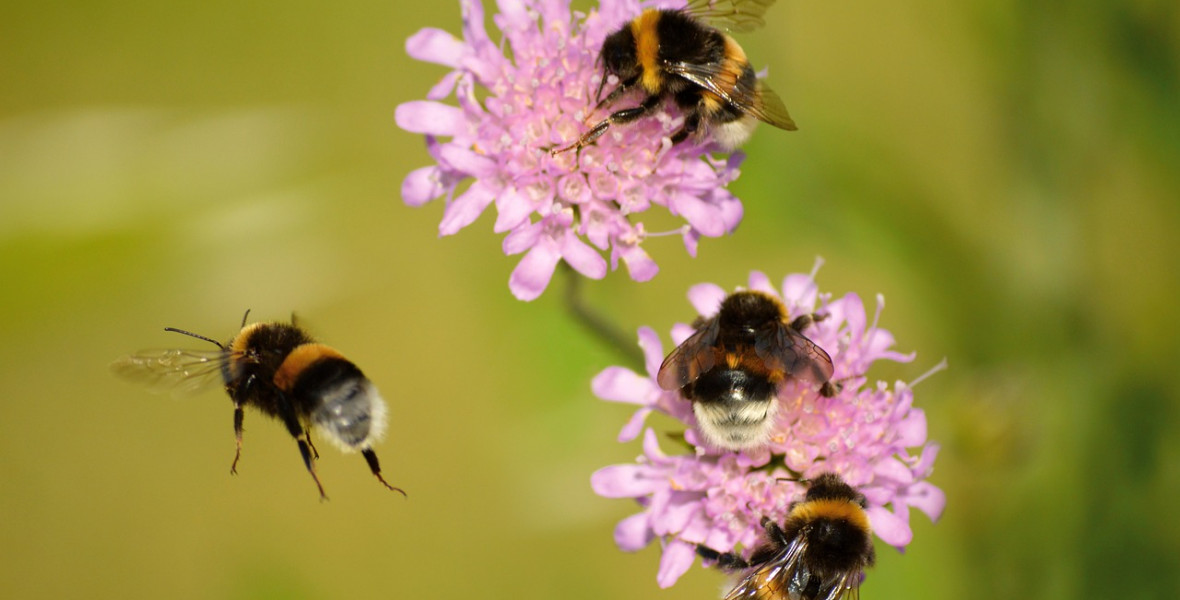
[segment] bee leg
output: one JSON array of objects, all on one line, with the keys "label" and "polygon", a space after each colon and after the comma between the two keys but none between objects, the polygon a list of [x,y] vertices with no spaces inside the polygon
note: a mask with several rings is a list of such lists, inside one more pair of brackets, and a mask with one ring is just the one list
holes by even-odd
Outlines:
[{"label": "bee leg", "polygon": [[698,545],[696,550],[698,555],[708,561],[714,561],[717,567],[725,571],[730,571],[743,570],[750,567],[750,564],[735,553],[721,553],[702,545]]},{"label": "bee leg", "polygon": [[791,541],[779,525],[765,516],[761,520],[761,524],[770,539],[783,546],[789,545]]},{"label": "bee leg", "polygon": [[809,313],[798,317],[791,322],[790,327],[801,333],[805,329],[813,324],[827,319],[829,315],[827,314]]},{"label": "bee leg", "polygon": [[308,444],[313,455],[313,460],[319,460],[320,456],[318,453],[318,451],[312,442],[310,435],[310,429],[308,429],[305,438]]},{"label": "bee leg", "polygon": [[[611,104],[628,91],[638,82],[638,76],[621,83],[618,87],[617,87],[605,98],[598,101],[591,113],[595,112]],[[601,98],[601,91],[610,75],[604,75],[596,92],[595,99]]]},{"label": "bee leg", "polygon": [[303,437],[297,439],[298,444],[302,458],[309,473],[312,477],[317,487],[320,494],[321,500],[329,500],[315,470],[313,460],[306,435],[304,433]]},{"label": "bee leg", "polygon": [[363,449],[362,454],[366,460],[371,471],[382,484],[390,490],[401,493],[403,497],[407,497],[406,493],[401,489],[393,486],[386,482],[382,476],[378,460],[374,451],[370,449]]},{"label": "bee leg", "polygon": [[322,501],[328,499],[314,466],[314,461],[310,443],[310,438],[307,432],[300,423],[298,418],[288,404],[279,414],[289,432],[296,440],[305,466],[317,486]]},{"label": "bee leg", "polygon": [[243,434],[244,410],[241,404],[235,403],[234,418],[234,428],[236,447],[235,456],[231,466],[231,474],[237,474],[236,467],[239,461],[243,443]]},{"label": "bee leg", "polygon": [[842,389],[843,385],[839,383],[834,384],[830,381],[828,381],[823,383],[819,391],[820,395],[826,398],[831,398],[837,395]]},{"label": "bee leg", "polygon": [[593,142],[604,134],[611,125],[625,124],[637,119],[659,106],[662,99],[660,96],[649,96],[640,106],[614,112],[595,125],[572,144],[550,151],[552,156],[573,149],[579,149]]},{"label": "bee leg", "polygon": [[693,111],[686,116],[684,126],[675,134],[670,139],[673,146],[682,142],[690,136],[696,133],[700,124],[700,113]]}]

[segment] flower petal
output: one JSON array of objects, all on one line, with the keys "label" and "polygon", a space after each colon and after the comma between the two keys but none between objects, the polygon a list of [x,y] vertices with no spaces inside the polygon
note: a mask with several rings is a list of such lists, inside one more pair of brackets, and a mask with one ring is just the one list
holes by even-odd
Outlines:
[{"label": "flower petal", "polygon": [[696,556],[695,547],[691,544],[677,540],[672,540],[665,545],[660,562],[657,577],[657,582],[660,588],[667,588],[672,586],[692,565]]},{"label": "flower petal", "polygon": [[643,408],[636,411],[628,421],[623,426],[617,438],[618,442],[622,443],[631,441],[635,439],[643,429],[646,418],[653,410],[649,408]]},{"label": "flower petal", "polygon": [[494,199],[494,192],[482,181],[476,181],[471,187],[447,206],[439,226],[440,236],[452,235],[476,220]]},{"label": "flower petal", "polygon": [[907,520],[901,518],[884,508],[877,506],[870,506],[866,511],[873,531],[880,539],[888,544],[899,548],[908,545],[912,540],[912,531]]},{"label": "flower petal", "polygon": [[529,201],[527,197],[522,194],[514,186],[502,191],[496,199],[497,211],[497,218],[493,230],[496,234],[512,230],[529,218],[533,211],[533,206]]},{"label": "flower petal", "polygon": [[924,513],[933,521],[938,521],[946,505],[946,495],[941,489],[926,481],[920,481],[910,486],[907,490],[905,500],[907,504],[916,508]]},{"label": "flower petal", "polygon": [[665,486],[665,480],[660,471],[649,466],[629,464],[605,466],[593,473],[591,477],[591,486],[595,493],[601,496],[611,498],[632,498],[650,494]]},{"label": "flower petal", "polygon": [[511,274],[509,282],[510,291],[520,300],[529,301],[536,299],[547,287],[561,257],[556,248],[550,244],[542,242],[534,245],[518,264]]},{"label": "flower petal", "polygon": [[477,178],[489,178],[496,173],[497,165],[495,161],[458,144],[444,144],[439,148],[438,157],[440,163],[454,170],[469,174]]},{"label": "flower petal", "polygon": [[673,195],[669,208],[676,214],[682,215],[692,227],[702,235],[709,237],[719,237],[727,232],[726,224],[723,219],[723,214],[717,207],[710,204],[698,197],[687,193],[680,192]]},{"label": "flower petal", "polygon": [[567,230],[561,240],[560,252],[564,260],[577,271],[583,275],[595,279],[602,279],[607,274],[607,264],[605,259],[593,248],[579,239],[575,233]]},{"label": "flower petal", "polygon": [[911,409],[904,419],[895,426],[895,430],[897,435],[897,443],[904,447],[914,447],[922,445],[926,442],[927,432],[927,422],[923,411],[919,409]]},{"label": "flower petal", "polygon": [[543,226],[539,223],[530,223],[526,222],[521,224],[507,235],[502,244],[502,249],[506,255],[514,255],[525,251],[537,244],[543,231]]},{"label": "flower petal", "polygon": [[649,254],[638,245],[622,245],[616,244],[615,248],[621,256],[628,269],[628,273],[634,281],[642,282],[651,280],[659,271],[659,267],[651,258]]},{"label": "flower petal", "polygon": [[408,174],[403,182],[401,190],[404,203],[410,206],[419,206],[431,200],[439,198],[446,192],[446,188],[441,182],[442,172],[437,166],[430,166],[417,169]]},{"label": "flower petal", "polygon": [[430,62],[456,68],[460,66],[460,58],[468,48],[463,42],[444,30],[428,27],[420,30],[406,40],[406,51],[409,56],[420,61]]},{"label": "flower petal", "polygon": [[726,298],[728,294],[723,288],[711,283],[705,283],[692,286],[688,292],[688,297],[689,301],[701,316],[712,316],[718,312],[722,302]]},{"label": "flower petal", "polygon": [[663,345],[657,333],[649,327],[644,326],[639,328],[638,333],[639,346],[644,351],[645,363],[648,375],[655,377],[664,359]]},{"label": "flower petal", "polygon": [[648,525],[648,515],[645,511],[626,518],[619,522],[614,531],[614,541],[621,550],[629,552],[635,552],[649,545],[655,537]]},{"label": "flower petal", "polygon": [[466,131],[467,121],[461,109],[434,101],[421,100],[405,102],[397,106],[395,110],[395,122],[401,128],[412,133],[446,136],[456,136]]},{"label": "flower petal", "polygon": [[648,378],[637,374],[629,368],[615,366],[606,368],[593,378],[591,385],[593,393],[600,398],[609,401],[645,405],[649,403],[648,395],[654,391],[652,381]]}]

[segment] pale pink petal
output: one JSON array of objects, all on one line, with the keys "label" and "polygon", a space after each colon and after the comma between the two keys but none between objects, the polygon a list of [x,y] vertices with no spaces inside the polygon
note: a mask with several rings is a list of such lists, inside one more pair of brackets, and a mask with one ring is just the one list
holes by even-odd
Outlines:
[{"label": "pale pink petal", "polygon": [[888,457],[874,465],[873,472],[875,476],[874,480],[880,482],[892,482],[903,486],[912,483],[913,477],[911,470],[905,464],[893,457]]},{"label": "pale pink petal", "polygon": [[467,49],[466,45],[448,32],[435,28],[428,27],[420,30],[407,39],[406,50],[409,56],[418,60],[440,64],[454,68],[459,66],[460,58]]},{"label": "pale pink petal", "polygon": [[644,405],[649,403],[648,395],[655,391],[652,381],[648,378],[637,374],[631,370],[624,367],[608,367],[594,377],[591,383],[593,393],[600,398],[610,401]]},{"label": "pale pink petal", "polygon": [[920,481],[908,487],[905,500],[907,504],[916,508],[924,513],[933,521],[938,521],[946,505],[946,495],[941,489],[926,481]]},{"label": "pale pink petal", "polygon": [[672,326],[671,335],[674,343],[678,346],[690,337],[696,331],[693,327],[684,323],[678,323]]},{"label": "pale pink petal", "polygon": [[514,255],[525,251],[537,244],[544,230],[542,223],[523,223],[508,234],[503,241],[502,248],[506,255]]},{"label": "pale pink petal", "polygon": [[643,429],[646,418],[653,410],[650,408],[641,408],[634,413],[621,429],[617,439],[620,443],[630,441],[636,438]]},{"label": "pale pink petal", "polygon": [[626,245],[616,244],[616,248],[621,248],[620,253],[628,269],[630,277],[635,281],[643,282],[651,279],[658,273],[659,268],[646,251],[637,245]]},{"label": "pale pink petal", "polygon": [[445,98],[450,95],[455,88],[457,82],[462,75],[461,71],[452,71],[439,80],[426,94],[426,98],[430,100],[440,100]]},{"label": "pale pink petal", "polygon": [[654,378],[664,358],[663,346],[658,334],[648,326],[639,327],[638,334],[638,343],[644,354],[647,373]]},{"label": "pale pink petal", "polygon": [[726,225],[722,218],[722,213],[717,207],[706,202],[700,198],[686,193],[674,194],[669,207],[674,213],[683,216],[694,229],[707,237],[718,237],[727,233]]},{"label": "pale pink petal", "polygon": [[763,273],[759,271],[752,271],[749,277],[749,285],[748,289],[755,291],[759,291],[777,297],[778,292],[770,282],[769,278]]},{"label": "pale pink petal", "polygon": [[614,540],[620,549],[629,552],[635,552],[649,545],[655,537],[648,526],[648,515],[644,512],[627,517],[618,523],[614,531]]},{"label": "pale pink petal", "polygon": [[560,255],[554,246],[544,243],[539,243],[532,247],[512,272],[509,282],[510,291],[520,300],[529,301],[536,299],[546,288],[560,259]]},{"label": "pale pink petal", "polygon": [[940,450],[940,446],[936,443],[930,443],[923,447],[921,454],[917,462],[913,468],[915,478],[925,478],[929,476],[933,469],[933,464]]},{"label": "pale pink petal", "polygon": [[696,555],[695,548],[692,544],[676,540],[668,542],[663,549],[657,576],[657,582],[660,588],[669,588],[692,566]]},{"label": "pale pink petal", "polygon": [[607,268],[606,260],[594,249],[580,240],[573,232],[567,231],[560,241],[560,252],[563,259],[572,267],[581,274],[592,279],[600,279],[606,276]]},{"label": "pale pink petal", "polygon": [[453,234],[475,221],[494,199],[494,192],[483,181],[476,181],[470,188],[449,204],[445,210],[439,229],[440,235],[444,236]]},{"label": "pale pink petal", "polygon": [[467,127],[467,120],[461,109],[433,101],[419,100],[406,102],[397,106],[395,110],[395,122],[401,128],[412,133],[443,136],[454,136],[465,132]]},{"label": "pale pink petal", "polygon": [[444,144],[439,148],[438,156],[440,163],[448,166],[452,169],[466,173],[478,178],[485,178],[495,174],[497,167],[496,162],[467,148],[461,147],[455,144]]},{"label": "pale pink petal", "polygon": [[902,519],[884,508],[876,506],[870,506],[866,511],[873,531],[881,540],[890,545],[897,547],[904,547],[912,541],[912,531],[907,520]]},{"label": "pale pink petal", "polygon": [[501,192],[496,199],[497,211],[497,218],[492,231],[499,233],[513,230],[528,219],[534,210],[533,206],[526,196],[522,194],[514,187],[509,187]]},{"label": "pale pink petal", "polygon": [[818,294],[818,287],[812,276],[803,274],[793,274],[785,277],[782,290],[782,297],[788,304],[798,306],[804,311],[814,310]]},{"label": "pale pink petal", "polygon": [[601,496],[615,498],[629,498],[647,495],[662,488],[665,484],[665,479],[659,470],[651,467],[636,465],[612,465],[598,470],[591,475],[591,486],[595,493]]},{"label": "pale pink petal", "polygon": [[688,300],[700,316],[711,316],[717,313],[720,308],[722,302],[728,294],[723,288],[711,283],[705,283],[692,286],[688,292]]},{"label": "pale pink petal", "polygon": [[436,166],[429,166],[413,170],[404,180],[401,189],[403,201],[410,206],[419,206],[429,201],[440,197],[447,191],[440,180],[442,176],[440,169]]},{"label": "pale pink petal", "polygon": [[901,422],[896,425],[897,443],[904,447],[913,447],[922,445],[926,441],[927,433],[927,424],[924,412],[919,409],[912,409]]}]

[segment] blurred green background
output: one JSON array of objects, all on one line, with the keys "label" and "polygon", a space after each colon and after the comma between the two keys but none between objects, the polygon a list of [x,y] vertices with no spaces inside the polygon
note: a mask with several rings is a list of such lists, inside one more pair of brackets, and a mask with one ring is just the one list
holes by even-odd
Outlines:
[{"label": "blurred green background", "polygon": [[[421,139],[394,127],[394,106],[421,97],[445,70],[408,59],[403,40],[424,25],[459,31],[458,3],[215,2],[16,2],[0,6],[0,217],[0,449],[0,594],[7,598],[114,597],[233,598],[716,598],[724,578],[696,568],[669,591],[656,589],[657,548],[630,555],[615,549],[610,532],[635,505],[594,496],[587,483],[593,469],[635,458],[639,443],[616,444],[615,435],[632,410],[592,398],[589,378],[620,358],[568,319],[559,278],[537,303],[516,302],[505,285],[517,257],[503,257],[490,213],[458,236],[437,239],[441,203],[411,210],[399,201],[400,182],[409,170],[429,163]],[[684,293],[695,282],[741,285],[752,268],[779,279],[824,257],[821,289],[888,298],[881,324],[919,357],[910,365],[884,365],[870,377],[911,380],[946,355],[952,367],[917,388],[932,438],[944,447],[932,479],[950,498],[939,524],[914,513],[915,540],[904,555],[886,547],[862,592],[864,598],[1173,598],[1180,595],[1180,409],[1177,389],[1180,247],[1180,5],[1168,0],[1049,2],[781,2],[769,11],[770,25],[740,40],[786,101],[801,129],[789,135],[766,127],[754,136],[736,194],[745,201],[746,219],[734,236],[702,241],[699,259],[688,259],[677,237],[646,242],[662,271],[652,283],[636,284],[621,271],[586,285],[586,296],[628,331],[646,323],[661,332],[694,316]],[[379,487],[360,458],[326,450],[318,467],[332,502],[320,503],[284,429],[250,413],[240,476],[230,477],[232,406],[219,390],[177,401],[114,379],[106,365],[129,351],[184,343],[161,328],[172,325],[226,340],[248,307],[258,319],[283,319],[296,310],[310,329],[361,365],[391,403],[391,435],[378,449],[389,481],[409,491],[408,501]]]}]

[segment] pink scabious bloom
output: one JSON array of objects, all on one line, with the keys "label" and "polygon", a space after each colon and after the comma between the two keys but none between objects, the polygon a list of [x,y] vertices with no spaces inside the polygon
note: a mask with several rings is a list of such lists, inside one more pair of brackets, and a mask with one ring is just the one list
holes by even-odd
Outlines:
[{"label": "pink scabious bloom", "polygon": [[[814,312],[828,317],[806,329],[806,336],[830,353],[835,369],[833,381],[843,386],[833,398],[821,397],[814,386],[788,384],[780,391],[776,433],[767,447],[739,452],[721,450],[708,445],[697,429],[691,405],[677,392],[662,391],[655,378],[666,353],[656,332],[646,327],[639,329],[639,342],[646,359],[646,375],[621,367],[608,367],[592,380],[593,392],[604,400],[637,404],[640,408],[619,434],[620,443],[638,438],[647,415],[656,410],[685,422],[684,441],[693,448],[690,454],[667,454],[660,448],[659,437],[650,427],[644,431],[642,456],[633,464],[607,466],[592,474],[591,485],[599,496],[635,499],[644,509],[618,523],[614,540],[624,551],[635,551],[658,539],[664,546],[656,580],[661,587],[671,586],[693,563],[697,544],[722,552],[738,551],[748,557],[763,531],[759,521],[764,515],[782,524],[792,502],[801,500],[806,489],[793,475],[811,478],[823,472],[835,472],[866,495],[872,531],[883,541],[902,550],[912,539],[908,513],[912,506],[936,520],[946,504],[943,491],[926,481],[939,448],[927,440],[925,413],[913,406],[912,383],[866,385],[865,373],[876,359],[909,362],[915,357],[891,351],[893,335],[867,320],[862,299],[851,293],[836,299],[818,292],[813,275],[788,275],[777,290],[763,273],[753,272],[748,287],[782,298],[791,318]],[[714,315],[728,292],[711,283],[691,287],[688,299],[702,316]],[[680,323],[672,329],[672,340],[679,345],[694,331]],[[884,301],[878,296],[877,315]]]},{"label": "pink scabious bloom", "polygon": [[[520,300],[534,300],[545,290],[559,261],[563,260],[584,276],[599,279],[610,269],[616,269],[621,258],[633,279],[646,282],[659,270],[640,243],[652,235],[638,217],[656,204],[686,222],[672,233],[680,234],[689,253],[694,256],[700,236],[715,237],[732,232],[742,218],[741,202],[724,188],[737,177],[744,154],[712,157],[710,143],[690,141],[672,146],[669,138],[682,127],[683,117],[671,106],[630,124],[612,127],[595,145],[553,156],[547,150],[572,142],[606,112],[591,113],[603,71],[595,64],[604,38],[640,13],[645,5],[635,0],[604,0],[589,14],[571,11],[568,0],[498,0],[493,20],[503,36],[498,42],[488,37],[481,0],[462,0],[462,40],[437,28],[424,28],[406,40],[409,56],[453,69],[421,99],[397,106],[397,126],[425,136],[427,149],[437,163],[411,171],[402,184],[403,201],[414,207],[442,197],[446,204],[439,235],[452,235],[476,220],[494,202],[497,214],[493,230],[505,234],[503,249],[507,255],[524,254],[509,279],[509,288]],[[453,93],[458,106],[441,102]],[[618,103],[639,102],[630,94]],[[607,81],[607,91],[618,81]]]}]

